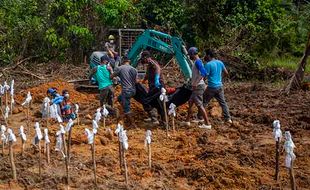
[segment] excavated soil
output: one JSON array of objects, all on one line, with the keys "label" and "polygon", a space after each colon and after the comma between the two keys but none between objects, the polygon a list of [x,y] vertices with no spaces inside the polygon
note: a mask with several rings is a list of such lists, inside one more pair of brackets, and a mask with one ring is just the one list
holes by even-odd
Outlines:
[{"label": "excavated soil", "polygon": [[[280,179],[277,183],[273,178],[275,162],[275,142],[272,135],[272,122],[276,119],[280,119],[283,130],[290,130],[296,146],[295,152],[297,157],[294,167],[296,181],[298,189],[310,189],[310,92],[300,91],[288,96],[280,94],[280,88],[273,84],[249,83],[227,83],[225,90],[226,96],[234,121],[232,125],[224,123],[221,118],[221,110],[216,102],[212,102],[208,108],[208,112],[213,126],[211,130],[200,129],[195,125],[188,127],[179,127],[179,122],[185,119],[187,105],[179,107],[176,125],[178,130],[174,133],[170,130],[168,138],[162,126],[153,126],[142,121],[146,116],[141,105],[134,101],[133,106],[134,117],[138,128],[128,129],[129,147],[126,156],[129,174],[129,189],[179,189],[184,190],[201,189],[290,189],[288,172],[284,165],[284,152],[281,153],[280,162]],[[55,133],[60,126],[55,123],[48,128],[51,141],[51,163],[47,164],[44,157],[43,163],[42,178],[39,177],[38,168],[38,154],[30,145],[34,133],[33,126],[35,121],[40,121],[41,125],[45,127],[45,122],[41,120],[38,110],[48,87],[55,87],[60,90],[69,89],[73,102],[77,102],[81,105],[80,125],[73,128],[70,170],[70,189],[94,189],[92,167],[91,152],[84,133],[86,127],[91,128],[91,119],[99,104],[96,96],[82,93],[75,91],[72,85],[60,80],[21,91],[16,97],[17,103],[14,113],[10,118],[9,124],[17,135],[20,124],[26,126],[25,111],[19,105],[29,90],[33,95],[34,99],[31,110],[31,125],[29,129],[25,127],[28,137],[25,155],[21,155],[21,142],[20,137],[14,147],[18,181],[11,181],[11,172],[7,145],[5,151],[5,155],[0,157],[0,189],[65,189],[65,165],[60,153],[54,151],[55,143]],[[116,125],[115,120],[108,118],[106,129],[101,125],[96,140],[96,154],[98,185],[98,189],[126,189],[125,180],[119,167],[117,136],[111,134],[109,129],[114,130]],[[147,155],[144,143],[146,129],[152,129],[152,169],[148,169],[147,160]],[[121,108],[117,102],[116,107]],[[120,93],[118,88],[115,93]]]}]

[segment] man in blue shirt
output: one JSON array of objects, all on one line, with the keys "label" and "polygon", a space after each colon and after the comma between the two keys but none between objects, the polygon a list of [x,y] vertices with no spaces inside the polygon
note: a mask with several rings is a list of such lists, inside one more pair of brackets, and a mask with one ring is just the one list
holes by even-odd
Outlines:
[{"label": "man in blue shirt", "polygon": [[206,111],[203,105],[203,94],[205,90],[206,86],[205,87],[204,77],[206,77],[206,71],[201,60],[198,55],[198,49],[195,47],[191,47],[188,51],[190,58],[194,63],[192,67],[192,77],[191,82],[192,90],[192,94],[190,98],[189,103],[188,114],[185,122],[182,122],[181,125],[190,126],[190,118],[192,114],[192,106],[195,104],[202,115],[205,122],[201,125],[199,125],[199,128],[207,129],[211,129],[211,125],[208,119]]},{"label": "man in blue shirt", "polygon": [[229,109],[225,100],[223,88],[222,77],[222,72],[224,72],[228,76],[228,72],[224,65],[222,61],[215,59],[215,55],[213,51],[211,50],[207,50],[204,59],[207,63],[205,64],[205,68],[208,81],[208,85],[206,90],[204,94],[204,98],[203,103],[205,108],[212,98],[215,98],[219,103],[222,109],[224,118],[228,123],[232,123],[231,117],[229,111]]}]

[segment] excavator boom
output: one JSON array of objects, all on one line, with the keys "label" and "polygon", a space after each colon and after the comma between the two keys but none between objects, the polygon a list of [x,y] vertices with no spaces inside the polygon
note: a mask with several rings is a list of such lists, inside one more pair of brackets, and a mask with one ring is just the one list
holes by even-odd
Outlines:
[{"label": "excavator boom", "polygon": [[128,57],[131,61],[131,63],[133,67],[137,67],[138,63],[139,56],[142,51],[148,48],[154,49],[167,54],[173,55],[176,59],[184,76],[187,80],[190,80],[192,76],[191,66],[192,64],[191,60],[188,58],[186,49],[184,43],[181,38],[175,37],[171,37],[173,36],[158,31],[152,30],[145,30],[137,39],[128,53]]}]

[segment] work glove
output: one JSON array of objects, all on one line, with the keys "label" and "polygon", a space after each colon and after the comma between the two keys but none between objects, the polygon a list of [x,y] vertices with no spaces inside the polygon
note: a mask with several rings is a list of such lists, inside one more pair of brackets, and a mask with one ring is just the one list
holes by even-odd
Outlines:
[{"label": "work glove", "polygon": [[161,85],[159,79],[160,78],[159,74],[156,74],[155,77],[155,87],[157,88],[161,88]]}]

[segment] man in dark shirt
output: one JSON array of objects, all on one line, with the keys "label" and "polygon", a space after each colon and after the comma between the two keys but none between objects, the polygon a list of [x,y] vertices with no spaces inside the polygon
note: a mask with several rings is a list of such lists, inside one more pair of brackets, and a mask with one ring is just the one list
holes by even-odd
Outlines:
[{"label": "man in dark shirt", "polygon": [[[148,97],[146,100],[146,104],[153,99],[154,94],[160,93],[161,88],[164,87],[164,82],[163,77],[161,73],[161,69],[159,63],[155,60],[151,58],[150,53],[149,51],[143,51],[141,55],[141,63],[143,64],[147,64],[147,69],[146,74],[143,81],[148,81],[148,86],[149,88],[148,93]],[[148,112],[149,118],[145,119],[145,121],[151,121],[155,124],[159,124],[159,120],[158,122],[157,117],[156,111],[154,108],[150,107],[146,110]]]},{"label": "man in dark shirt", "polygon": [[150,53],[149,51],[144,51],[143,53],[142,51],[141,60],[142,64],[147,64],[147,69],[146,74],[144,80],[144,81],[148,80],[149,92],[154,90],[155,89],[159,89],[164,86],[163,78],[161,73],[161,69],[159,63],[155,60],[151,58]]},{"label": "man in dark shirt", "polygon": [[120,79],[120,81],[122,89],[121,94],[118,98],[118,100],[121,104],[123,108],[125,117],[128,121],[129,125],[129,127],[135,127],[134,121],[131,112],[130,106],[130,102],[131,98],[135,95],[136,91],[135,85],[137,80],[137,70],[130,65],[130,61],[129,59],[125,57],[124,60],[124,64],[119,67],[116,68],[114,72],[111,76],[111,78],[118,76]]}]

